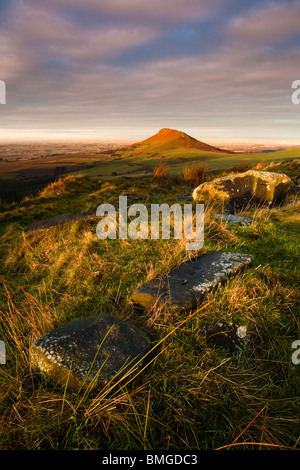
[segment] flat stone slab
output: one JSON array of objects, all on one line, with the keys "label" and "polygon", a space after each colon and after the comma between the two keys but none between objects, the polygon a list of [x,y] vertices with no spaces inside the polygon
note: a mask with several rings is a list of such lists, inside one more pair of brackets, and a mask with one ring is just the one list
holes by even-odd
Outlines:
[{"label": "flat stone slab", "polygon": [[214,217],[225,222],[229,225],[233,225],[248,226],[252,224],[254,222],[253,219],[248,218],[246,217],[238,216],[231,214],[214,214]]},{"label": "flat stone slab", "polygon": [[[142,330],[130,323],[109,315],[97,316],[65,324],[37,339],[29,349],[32,369],[56,383],[63,386],[67,383],[69,387],[76,389],[90,384],[94,380],[93,388],[101,388],[111,380],[118,380],[128,374],[128,378],[136,374],[149,361],[149,357],[143,358],[152,348],[156,344],[152,333]],[[136,370],[130,372],[131,367]]]},{"label": "flat stone slab", "polygon": [[183,263],[162,276],[153,279],[137,288],[134,293],[132,299],[135,304],[144,308],[149,309],[156,307],[173,311],[190,310],[194,308],[199,300],[201,300],[206,293],[223,282],[243,268],[249,265],[253,259],[252,255],[239,253],[217,252],[210,252],[187,262]]},{"label": "flat stone slab", "polygon": [[24,233],[27,233],[38,230],[51,228],[51,227],[60,225],[68,223],[72,221],[87,218],[97,217],[95,212],[84,212],[86,213],[67,214],[63,214],[42,220],[36,221],[24,229]]}]

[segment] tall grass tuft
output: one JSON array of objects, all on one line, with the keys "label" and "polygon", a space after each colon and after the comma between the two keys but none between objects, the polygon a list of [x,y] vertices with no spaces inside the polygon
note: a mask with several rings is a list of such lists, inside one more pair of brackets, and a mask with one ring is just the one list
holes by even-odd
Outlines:
[{"label": "tall grass tuft", "polygon": [[158,180],[163,179],[165,179],[168,173],[168,166],[164,163],[159,163],[154,169],[154,178]]},{"label": "tall grass tuft", "polygon": [[205,180],[207,165],[202,162],[194,164],[188,165],[183,168],[183,175],[184,181],[193,186],[196,186],[203,183]]},{"label": "tall grass tuft", "polygon": [[54,307],[42,303],[35,297],[27,292],[22,288],[11,282],[7,282],[4,278],[0,277],[0,281],[4,288],[6,295],[6,306],[2,303],[0,307],[0,315],[1,319],[0,328],[0,336],[5,339],[6,345],[8,349],[8,355],[12,358],[21,357],[28,363],[28,350],[32,341],[55,327],[60,323]]},{"label": "tall grass tuft", "polygon": [[251,169],[252,167],[251,161],[245,160],[238,163],[232,167],[232,172],[237,173],[242,173],[247,171]]},{"label": "tall grass tuft", "polygon": [[76,191],[76,190],[80,184],[81,188],[83,183],[89,179],[84,175],[69,175],[71,176],[62,177],[47,186],[39,193],[39,197],[51,197],[60,195],[70,191]]}]

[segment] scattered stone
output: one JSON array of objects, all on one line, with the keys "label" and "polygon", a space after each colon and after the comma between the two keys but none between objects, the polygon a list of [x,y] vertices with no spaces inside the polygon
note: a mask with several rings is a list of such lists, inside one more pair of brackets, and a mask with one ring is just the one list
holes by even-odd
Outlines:
[{"label": "scattered stone", "polygon": [[130,193],[125,193],[127,194],[123,194],[122,196],[126,196],[129,201],[138,201],[139,199],[139,197],[135,195]]},{"label": "scattered stone", "polygon": [[226,280],[241,269],[249,265],[253,259],[252,255],[238,253],[216,252],[210,252],[180,265],[173,269],[168,273],[153,279],[137,288],[132,296],[133,303],[144,308],[149,309],[155,306],[173,311],[190,310],[194,308],[199,300],[201,300],[206,293]]},{"label": "scattered stone", "polygon": [[193,199],[193,188],[191,188],[186,190],[178,197],[179,202],[180,201],[192,201]]},{"label": "scattered stone", "polygon": [[291,179],[286,174],[263,171],[250,170],[245,172],[218,178],[210,182],[205,182],[193,190],[193,199],[196,201],[202,201],[216,199],[220,200],[225,204],[230,204],[241,208],[250,203],[266,203],[270,204],[283,201],[291,185]]},{"label": "scattered stone", "polygon": [[298,192],[300,188],[300,173],[298,173],[298,174],[292,177],[292,179],[291,192],[294,193]]},{"label": "scattered stone", "polygon": [[234,225],[236,224],[242,226],[248,226],[252,224],[254,222],[253,219],[248,218],[234,215],[232,214],[214,214],[214,217],[220,220],[225,222],[229,225]]},{"label": "scattered stone", "polygon": [[65,224],[75,220],[91,218],[97,217],[96,216],[95,212],[84,212],[86,213],[66,214],[58,215],[47,219],[36,221],[24,229],[24,233],[26,233],[38,230],[51,228],[51,227]]},{"label": "scattered stone", "polygon": [[247,328],[244,326],[238,326],[231,323],[226,324],[222,323],[220,323],[213,325],[204,325],[203,327],[206,337],[207,344],[214,347],[221,348],[225,350],[229,353],[233,355],[241,352],[243,348],[248,340],[247,332]]},{"label": "scattered stone", "polygon": [[[90,384],[94,380],[93,387],[102,388],[119,373],[114,380],[118,380],[128,374],[128,378],[133,376],[149,362],[149,357],[143,358],[152,348],[156,343],[151,333],[142,330],[127,322],[112,316],[100,315],[97,316],[65,324],[37,339],[30,349],[31,363],[33,370],[46,377],[56,383],[63,386],[67,383],[72,388],[76,389]],[[135,369],[129,373],[131,368]]]},{"label": "scattered stone", "polygon": [[190,195],[185,195],[183,194],[179,196],[178,199],[179,201],[183,202],[187,201],[191,201],[193,200],[192,195],[188,196]]}]

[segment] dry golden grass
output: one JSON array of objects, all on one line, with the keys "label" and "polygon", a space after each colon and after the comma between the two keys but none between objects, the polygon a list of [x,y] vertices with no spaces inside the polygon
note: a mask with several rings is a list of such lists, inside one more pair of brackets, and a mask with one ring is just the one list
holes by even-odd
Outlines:
[{"label": "dry golden grass", "polygon": [[244,160],[246,161],[242,161],[233,166],[232,170],[234,173],[239,172],[244,172],[250,170],[252,167],[251,163],[252,162]]},{"label": "dry golden grass", "polygon": [[87,178],[85,175],[72,175],[63,177],[45,187],[39,194],[40,197],[48,197],[60,195],[70,190],[74,190],[77,186],[82,185],[82,180]]},{"label": "dry golden grass", "polygon": [[207,169],[207,165],[202,162],[194,164],[188,165],[183,168],[183,177],[186,182],[194,186],[196,186],[204,182],[205,180],[205,174]]},{"label": "dry golden grass", "polygon": [[168,166],[164,163],[159,163],[154,169],[154,178],[157,179],[163,179],[167,176],[168,170]]},{"label": "dry golden grass", "polygon": [[31,342],[59,325],[59,320],[55,310],[51,305],[42,303],[38,298],[32,295],[16,284],[11,282],[7,282],[4,278],[0,276],[0,282],[5,290],[6,294],[7,304],[6,308],[0,308],[0,316],[5,327],[7,341],[12,344],[11,349],[15,353],[8,353],[16,355],[18,353],[27,363],[28,359],[28,349]]},{"label": "dry golden grass", "polygon": [[267,169],[269,165],[267,161],[266,160],[262,160],[262,161],[257,163],[254,167],[252,167],[253,170],[257,170],[259,171]]}]

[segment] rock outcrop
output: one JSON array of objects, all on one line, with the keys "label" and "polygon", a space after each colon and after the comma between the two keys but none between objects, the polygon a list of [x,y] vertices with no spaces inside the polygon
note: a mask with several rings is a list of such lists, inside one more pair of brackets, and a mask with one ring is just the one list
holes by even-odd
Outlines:
[{"label": "rock outcrop", "polygon": [[291,185],[291,178],[282,173],[275,173],[263,171],[250,170],[243,173],[234,174],[219,178],[212,181],[203,183],[193,190],[193,200],[204,202],[210,200],[219,200],[226,204],[234,205],[238,207],[242,207],[246,205],[250,202],[261,203],[261,202],[271,204],[277,202],[281,202],[285,197]]}]

